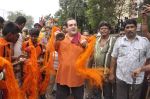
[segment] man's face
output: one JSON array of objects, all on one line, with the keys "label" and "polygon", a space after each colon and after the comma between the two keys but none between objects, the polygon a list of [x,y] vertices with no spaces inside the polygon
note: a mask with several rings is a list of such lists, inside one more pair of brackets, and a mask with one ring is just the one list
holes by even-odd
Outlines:
[{"label": "man's face", "polygon": [[33,28],[35,28],[40,31],[41,31],[42,28],[39,26],[37,25]]},{"label": "man's face", "polygon": [[4,23],[0,23],[0,29],[2,29],[4,25]]},{"label": "man's face", "polygon": [[71,35],[77,34],[77,22],[74,20],[69,20],[67,23],[67,29],[68,33],[73,34]]},{"label": "man's face", "polygon": [[14,45],[17,41],[19,37],[19,34],[17,33],[15,34],[9,33],[6,38],[7,38],[8,42],[14,43]]},{"label": "man's face", "polygon": [[62,30],[64,33],[67,33],[67,28],[68,27],[64,26],[63,25]]},{"label": "man's face", "polygon": [[89,33],[87,32],[83,32],[84,37],[85,36],[89,36]]},{"label": "man's face", "polygon": [[25,26],[25,23],[24,23],[20,25],[19,24],[19,28],[22,32],[22,30]]},{"label": "man's face", "polygon": [[51,29],[49,28],[45,28],[45,31],[47,34],[51,32]]},{"label": "man's face", "polygon": [[31,36],[31,41],[32,39],[33,44],[37,43],[38,37],[38,35],[32,34],[33,35],[29,35]]},{"label": "man's face", "polygon": [[110,31],[108,27],[107,26],[103,26],[99,28],[101,29],[100,30],[101,36],[105,36],[109,35]]},{"label": "man's face", "polygon": [[132,37],[136,35],[136,26],[133,24],[127,24],[125,27],[125,32],[128,37]]},{"label": "man's face", "polygon": [[125,31],[120,31],[119,34],[120,37],[123,37],[125,35]]}]

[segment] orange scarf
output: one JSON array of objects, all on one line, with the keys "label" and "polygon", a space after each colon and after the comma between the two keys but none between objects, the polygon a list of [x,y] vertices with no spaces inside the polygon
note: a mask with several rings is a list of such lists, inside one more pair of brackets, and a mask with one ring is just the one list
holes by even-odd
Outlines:
[{"label": "orange scarf", "polygon": [[0,58],[0,68],[6,69],[5,70],[5,78],[4,83],[5,81],[6,88],[8,91],[8,99],[25,99],[21,97],[21,92],[19,88],[19,86],[17,80],[16,80],[14,75],[13,68],[12,64],[7,60],[1,57]]},{"label": "orange scarf", "polygon": [[88,41],[89,42],[87,47],[83,53],[81,54],[76,62],[76,69],[79,75],[83,77],[84,78],[89,80],[91,85],[96,86],[101,86],[102,88],[103,80],[103,70],[104,72],[103,68],[95,69],[97,68],[88,68],[87,69],[86,64],[91,55],[93,51],[96,40],[96,38],[97,37],[93,36],[89,38]]},{"label": "orange scarf", "polygon": [[45,78],[40,87],[40,92],[41,94],[45,93],[46,89],[48,86],[50,79],[50,74],[54,74],[53,75],[55,74],[54,65],[53,67],[55,57],[54,53],[55,55],[55,46],[54,48],[55,34],[54,34],[57,30],[61,30],[59,28],[54,26],[52,29],[51,37],[50,38],[48,43],[46,47],[46,51],[44,59],[44,66],[41,70],[41,72],[45,72],[45,76],[46,74]]},{"label": "orange scarf", "polygon": [[[9,48],[10,44],[10,43],[5,40],[4,38],[0,38],[0,56],[5,57],[5,60],[6,59],[10,61],[11,63],[11,49]],[[5,50],[4,52],[4,48],[5,46]],[[5,56],[4,55],[5,53]]]},{"label": "orange scarf", "polygon": [[29,40],[29,45],[28,49],[30,50],[30,57],[26,62],[24,68],[24,81],[22,86],[23,96],[26,97],[26,95],[28,99],[38,99],[38,88],[39,74],[39,70],[37,60],[36,50],[34,46],[32,44],[31,40]]}]

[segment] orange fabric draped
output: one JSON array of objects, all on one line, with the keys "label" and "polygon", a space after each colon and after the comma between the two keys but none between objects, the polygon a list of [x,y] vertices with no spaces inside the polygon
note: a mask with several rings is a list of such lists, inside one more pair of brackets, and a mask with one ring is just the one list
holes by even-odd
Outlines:
[{"label": "orange fabric draped", "polygon": [[5,80],[4,81],[6,85],[6,89],[8,90],[8,99],[24,99],[21,94],[21,92],[19,88],[17,80],[15,78],[13,70],[13,67],[9,61],[1,57],[0,58],[0,68],[6,69],[5,70]]},{"label": "orange fabric draped", "polygon": [[55,71],[53,66],[54,62],[55,54],[54,56],[55,52],[54,42],[55,44],[54,40],[55,42],[55,34],[54,34],[57,30],[61,30],[57,27],[55,25],[53,28],[52,26],[52,31],[51,36],[48,43],[46,47],[46,50],[44,58],[44,66],[41,70],[41,72],[45,72],[45,78],[40,87],[40,92],[41,94],[45,93],[46,89],[48,86],[50,79],[50,74],[55,74]]},{"label": "orange fabric draped", "polygon": [[81,54],[76,62],[76,69],[79,75],[83,77],[84,78],[89,80],[91,85],[96,86],[101,86],[102,88],[103,80],[103,75],[104,77],[103,73],[104,69],[102,68],[97,69],[99,68],[88,68],[87,69],[86,64],[91,55],[93,51],[96,40],[96,38],[97,37],[93,36],[89,38],[88,37],[88,42],[89,42],[87,47],[83,53]]},{"label": "orange fabric draped", "polygon": [[23,96],[28,98],[29,99],[38,99],[38,85],[39,77],[40,73],[39,75],[39,70],[37,60],[36,50],[34,46],[30,44],[32,44],[31,40],[30,39],[29,43],[29,47],[28,48],[30,51],[30,57],[26,62],[24,68],[24,81],[22,86]]},{"label": "orange fabric draped", "polygon": [[[10,43],[5,40],[4,38],[0,38],[0,56],[1,56],[10,61],[11,63],[11,49],[8,47],[10,47]],[[4,52],[4,48],[5,46],[5,50]],[[5,57],[4,55],[5,53]]]},{"label": "orange fabric draped", "polygon": [[[33,46],[33,44],[30,38],[29,40],[24,42],[22,45],[22,50],[25,51],[27,50],[28,46]],[[41,55],[42,51],[41,46],[40,48],[40,43],[38,43],[36,47],[34,48],[36,48],[36,52],[37,58]]]}]

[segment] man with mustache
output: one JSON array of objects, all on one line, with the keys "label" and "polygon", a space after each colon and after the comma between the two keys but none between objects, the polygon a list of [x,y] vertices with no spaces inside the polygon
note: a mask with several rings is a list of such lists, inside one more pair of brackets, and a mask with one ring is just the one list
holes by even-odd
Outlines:
[{"label": "man with mustache", "polygon": [[67,98],[71,93],[74,97],[74,99],[83,99],[84,89],[84,79],[80,76],[78,75],[76,70],[75,67],[76,61],[80,55],[84,50],[86,46],[87,42],[85,39],[85,37],[80,34],[77,30],[77,21],[75,19],[71,18],[68,18],[66,22],[67,32],[65,36],[65,39],[61,41],[57,41],[57,39],[55,43],[55,48],[58,53],[58,59],[59,62],[56,79],[57,86],[56,95],[56,99],[67,99]]},{"label": "man with mustache", "polygon": [[108,81],[108,75],[109,75],[107,71],[105,70],[108,69],[110,67],[111,55],[114,44],[116,40],[114,36],[113,38],[110,34],[112,29],[111,25],[107,22],[105,21],[101,21],[99,25],[98,29],[101,35],[102,36],[97,37],[94,51],[93,55],[93,59],[91,59],[91,63],[93,68],[97,68],[102,67],[104,68],[105,81],[103,87],[103,95],[102,94],[102,90],[99,88],[93,88],[89,93],[88,98],[91,99],[101,99],[102,97],[103,96],[104,98],[105,99],[111,99],[113,98],[112,89],[113,91],[111,82]]},{"label": "man with mustache", "polygon": [[137,68],[144,65],[147,62],[145,61],[149,61],[150,55],[150,44],[147,38],[139,36],[136,34],[137,22],[133,19],[127,19],[125,23],[125,31],[126,35],[123,37],[118,38],[114,46],[112,54],[110,75],[109,78],[112,82],[113,81],[115,76],[115,67],[116,69],[116,77],[117,95],[117,99],[140,99],[141,92],[143,80],[144,78],[144,74],[143,72],[138,75],[137,77],[133,78],[132,76],[132,72]]}]

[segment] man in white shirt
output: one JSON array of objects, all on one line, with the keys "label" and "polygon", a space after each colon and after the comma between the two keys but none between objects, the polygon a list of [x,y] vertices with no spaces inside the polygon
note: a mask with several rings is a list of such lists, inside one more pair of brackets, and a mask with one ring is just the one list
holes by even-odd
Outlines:
[{"label": "man in white shirt", "polygon": [[[20,16],[18,17],[17,17],[15,22],[19,28],[20,30],[19,37],[17,41],[13,46],[14,48],[14,53],[13,54],[14,58],[13,56],[14,61],[18,61],[20,56],[22,55],[22,44],[24,40],[24,39],[21,32],[22,32],[22,30],[24,27],[26,23],[26,18],[24,16]],[[23,64],[16,64],[18,65],[14,66],[15,75],[20,85],[21,85],[22,75],[22,66],[21,65]],[[19,73],[18,71],[19,69]]]},{"label": "man in white shirt", "polygon": [[137,24],[135,20],[134,19],[130,19],[126,21],[125,25],[125,29],[126,35],[122,37],[118,38],[118,39],[115,44],[113,49],[111,63],[110,76],[109,78],[111,81],[114,80],[115,74],[115,67],[116,69],[116,77],[117,95],[117,99],[140,99],[141,92],[142,88],[143,78],[144,80],[144,74],[143,72],[141,73],[135,78],[132,77],[132,73],[135,69],[140,67],[144,65],[150,58],[150,44],[147,38],[139,36],[136,34],[136,30]]},{"label": "man in white shirt", "polygon": [[22,30],[24,27],[26,23],[26,18],[24,16],[21,16],[17,17],[17,18],[15,22],[18,26],[20,30],[19,37],[17,41],[14,46],[14,57],[20,57],[18,56],[22,55],[22,49],[21,51],[23,41],[24,39],[22,35]]}]

